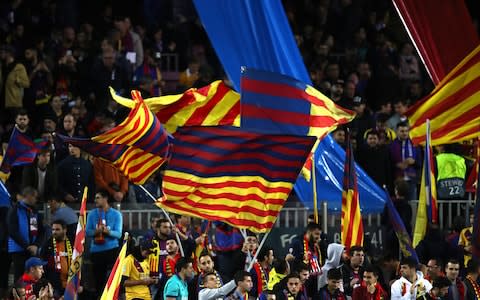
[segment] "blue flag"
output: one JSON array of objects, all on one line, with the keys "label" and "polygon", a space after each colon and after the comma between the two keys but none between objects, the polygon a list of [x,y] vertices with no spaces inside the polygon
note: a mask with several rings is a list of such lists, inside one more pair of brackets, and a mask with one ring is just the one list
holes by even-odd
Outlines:
[{"label": "blue flag", "polygon": [[11,204],[10,195],[4,184],[2,180],[0,180],[0,207],[10,207]]}]

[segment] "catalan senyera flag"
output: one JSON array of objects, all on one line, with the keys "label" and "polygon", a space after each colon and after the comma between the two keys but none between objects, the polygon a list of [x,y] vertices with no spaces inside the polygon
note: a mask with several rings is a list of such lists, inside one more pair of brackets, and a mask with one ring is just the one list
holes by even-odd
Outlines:
[{"label": "catalan senyera flag", "polygon": [[[188,90],[182,94],[174,95],[170,95],[145,99],[145,102],[165,127],[169,133],[174,133],[179,126],[206,126],[229,125],[238,127],[240,124],[240,95],[231,89],[220,80],[213,82],[207,86],[198,89],[194,88]],[[111,94],[114,100],[120,104],[127,107],[133,107],[134,104],[132,100],[116,95],[113,89],[111,89]]]},{"label": "catalan senyera flag", "polygon": [[171,212],[188,215],[213,221],[223,221],[235,227],[249,229],[255,232],[266,232],[272,227],[291,190],[305,160],[315,141],[315,137],[306,137],[282,135],[266,135],[247,132],[240,128],[226,126],[202,127],[181,127],[174,135],[173,146],[174,150],[163,178],[164,197],[155,204]]},{"label": "catalan senyera flag", "polygon": [[6,174],[10,172],[11,167],[25,165],[33,163],[34,159],[41,148],[43,148],[47,141],[40,141],[39,143],[35,143],[31,138],[23,133],[15,126],[10,137],[8,145],[6,151],[0,166],[0,171]]},{"label": "catalan senyera flag", "polygon": [[[246,129],[264,133],[277,134],[286,134],[307,136],[314,136],[320,139],[340,125],[350,122],[355,116],[354,112],[336,105],[333,101],[311,86],[288,76],[273,72],[263,71],[247,68],[243,68],[241,82],[241,126]],[[311,174],[312,160],[310,155],[302,170],[302,174],[309,182]],[[317,144],[312,148],[313,153]]]},{"label": "catalan senyera flag", "polygon": [[99,157],[109,162],[118,169],[131,181],[136,184],[142,184],[166,161],[170,148],[170,137],[157,118],[144,102],[138,91],[132,91],[132,102],[134,105],[126,119],[120,124],[114,128],[106,132],[91,138],[78,138],[59,135],[65,142],[73,144],[94,156]]},{"label": "catalan senyera flag", "polygon": [[344,175],[342,197],[341,229],[341,237],[342,243],[347,250],[352,246],[363,246],[364,233],[359,201],[359,196],[357,182],[357,177],[355,169],[355,164],[353,154],[353,147],[352,149],[350,134],[347,134],[346,158],[344,168]]},{"label": "catalan senyera flag", "polygon": [[424,156],[424,160],[419,198],[417,213],[413,237],[413,245],[415,248],[424,237],[427,229],[427,223],[438,223],[438,214],[436,190],[436,182],[434,174],[433,159],[433,152],[430,143],[430,123],[427,119],[426,142]]},{"label": "catalan senyera flag", "polygon": [[120,287],[125,261],[127,251],[127,247],[128,233],[125,234],[123,245],[112,269],[102,294],[100,300],[107,300],[118,299]]},{"label": "catalan senyera flag", "polygon": [[401,252],[404,257],[411,257],[419,263],[419,260],[415,250],[412,245],[411,239],[401,218],[390,197],[387,189],[385,187],[386,202],[386,206],[390,222],[393,228],[398,239]]},{"label": "catalan senyera flag", "polygon": [[480,96],[480,46],[478,46],[464,59],[439,83],[431,94],[421,101],[411,107],[407,113],[411,127],[410,136],[414,144],[424,144],[426,141],[425,130],[426,132],[426,120],[430,119],[431,139],[431,145],[446,144],[469,140],[480,136],[480,103],[478,100]]},{"label": "catalan senyera flag", "polygon": [[88,191],[88,187],[85,187],[84,190],[81,204],[79,217],[77,227],[75,240],[71,263],[69,268],[67,284],[65,288],[64,296],[64,300],[76,300],[78,297],[78,289],[80,285],[81,276],[81,272],[83,257],[85,237],[86,215],[86,206]]}]

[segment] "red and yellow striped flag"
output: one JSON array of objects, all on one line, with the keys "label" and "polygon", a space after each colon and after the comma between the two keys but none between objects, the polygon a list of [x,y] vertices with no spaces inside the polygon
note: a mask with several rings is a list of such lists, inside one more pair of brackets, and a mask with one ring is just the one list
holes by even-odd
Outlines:
[{"label": "red and yellow striped flag", "polygon": [[342,198],[341,230],[341,237],[342,243],[347,250],[352,246],[363,246],[364,232],[362,218],[360,210],[359,197],[357,182],[357,177],[355,169],[355,165],[352,148],[350,134],[347,134],[346,158],[344,168],[344,176]]},{"label": "red and yellow striped flag", "polygon": [[446,144],[458,142],[475,138],[480,136],[480,101],[478,101],[480,94],[480,46],[478,46],[449,73],[437,86],[428,97],[410,108],[407,114],[411,127],[410,136],[414,144],[424,144],[426,140],[426,120],[430,118],[431,140],[432,146],[442,144]]},{"label": "red and yellow striped flag", "polygon": [[173,146],[174,150],[163,178],[164,198],[155,203],[171,212],[188,215],[213,221],[223,221],[235,227],[249,229],[256,232],[266,232],[272,227],[290,192],[303,164],[315,140],[315,137],[308,137],[281,135],[268,135],[246,132],[239,128],[223,126],[206,127],[181,127],[174,135]]},{"label": "red and yellow striped flag", "polygon": [[91,138],[78,138],[65,136],[58,134],[65,142],[70,143],[80,148],[94,156],[101,158],[109,162],[126,176],[132,182],[138,184],[142,184],[155,172],[159,169],[166,160],[170,148],[170,144],[168,134],[160,122],[146,104],[145,104],[138,91],[132,91],[132,96],[133,100],[128,99],[132,105],[130,113],[124,121],[114,128],[97,136]]},{"label": "red and yellow striped flag", "polygon": [[114,265],[112,269],[106,284],[100,300],[107,300],[118,299],[119,295],[120,285],[124,268],[126,255],[127,251],[128,237],[128,233],[125,233],[124,242],[120,252]]},{"label": "red and yellow striped flag", "polygon": [[[227,125],[240,127],[240,95],[228,87],[221,81],[213,81],[210,85],[197,89],[193,88],[188,90],[182,94],[174,95],[170,95],[145,99],[145,102],[148,106],[156,115],[160,121],[170,133],[174,133],[179,126],[204,126]],[[131,108],[134,104],[132,100],[116,95],[113,89],[110,88],[112,98],[120,104]]]},{"label": "red and yellow striped flag", "polygon": [[64,300],[76,300],[78,297],[78,290],[80,285],[81,275],[81,271],[83,259],[84,245],[85,237],[86,215],[86,205],[88,193],[88,187],[85,187],[83,194],[78,221],[71,264],[69,268],[68,274],[68,278],[64,293]]}]

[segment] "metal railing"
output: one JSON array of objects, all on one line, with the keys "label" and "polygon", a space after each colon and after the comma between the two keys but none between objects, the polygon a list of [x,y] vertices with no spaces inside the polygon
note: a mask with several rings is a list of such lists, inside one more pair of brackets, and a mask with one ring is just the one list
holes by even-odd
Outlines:
[{"label": "metal railing", "polygon": [[[117,205],[113,206],[122,212],[124,223],[124,227],[130,230],[145,230],[149,228],[152,217],[159,217],[164,216],[162,212],[151,204],[137,204],[132,206],[127,204]],[[460,216],[464,219],[465,224],[469,224],[469,215],[475,205],[475,200],[466,199],[464,200],[438,200],[439,216],[439,225],[441,229],[448,229],[452,227],[455,217]],[[313,210],[304,207],[299,205],[292,207],[284,207],[279,214],[274,227],[279,228],[281,227],[292,228],[306,227],[309,214],[313,214]],[[321,222],[324,228],[339,226],[341,221],[341,212],[336,212],[328,211],[327,203],[323,202],[319,210]],[[381,226],[381,213],[371,213],[363,215],[363,221],[365,226]],[[418,201],[409,201],[412,208],[412,228],[414,225],[417,211]],[[90,203],[88,209],[94,206]],[[49,220],[47,212],[46,220]],[[49,211],[48,208],[44,211]]]},{"label": "metal railing", "polygon": [[162,61],[161,65],[162,67],[162,71],[169,72],[178,72],[179,70],[179,55],[175,53],[162,53],[161,56]]}]

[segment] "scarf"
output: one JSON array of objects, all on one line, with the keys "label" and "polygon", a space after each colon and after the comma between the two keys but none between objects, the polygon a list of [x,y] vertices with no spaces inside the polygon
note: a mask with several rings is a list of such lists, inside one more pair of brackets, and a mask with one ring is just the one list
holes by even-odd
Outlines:
[{"label": "scarf", "polygon": [[176,263],[180,257],[181,257],[179,253],[178,253],[172,258],[169,256],[166,257],[163,264],[163,270],[165,275],[169,278],[175,274],[175,267]]},{"label": "scarf", "polygon": [[[99,216],[97,224],[97,228],[101,226],[101,225],[106,226],[107,226],[106,218],[106,214],[104,210],[100,208],[98,208],[98,216]],[[94,236],[94,240],[95,244],[103,244],[105,243],[105,239],[103,233],[101,233],[101,234],[95,237]]]},{"label": "scarf", "polygon": [[320,263],[321,259],[321,252],[318,245],[315,242],[313,252],[311,250],[309,246],[309,241],[306,233],[304,236],[303,242],[304,250],[304,258],[303,262],[307,265],[310,266],[312,273],[320,273],[321,271]]},{"label": "scarf", "polygon": [[[61,253],[59,249],[59,245],[58,245],[56,240],[53,236],[52,241],[53,246],[54,264],[54,268],[56,272],[61,272]],[[67,251],[67,258],[66,256],[67,261],[67,265],[69,268],[71,263],[72,253],[73,253],[71,244],[68,238],[65,238],[64,243],[65,243],[65,247]]]},{"label": "scarf", "polygon": [[468,280],[472,286],[474,290],[476,299],[479,300],[480,298],[480,287],[478,283],[469,275],[467,275],[466,278],[466,280]]},{"label": "scarf", "polygon": [[253,267],[257,276],[257,292],[259,296],[267,287],[268,278],[267,277],[267,273],[263,268],[260,263],[256,262],[255,263]]}]

